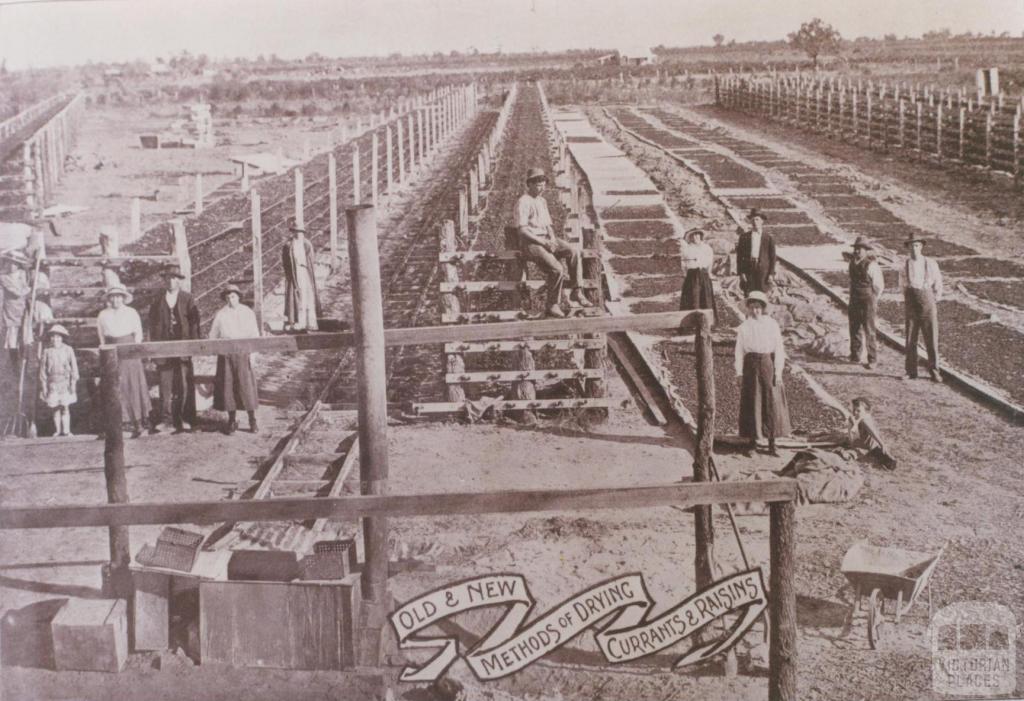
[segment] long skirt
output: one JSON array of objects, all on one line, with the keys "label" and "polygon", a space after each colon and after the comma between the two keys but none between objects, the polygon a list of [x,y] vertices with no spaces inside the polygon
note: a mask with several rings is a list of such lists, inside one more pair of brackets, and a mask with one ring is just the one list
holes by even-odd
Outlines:
[{"label": "long skirt", "polygon": [[679,310],[681,311],[703,309],[711,309],[713,313],[712,323],[717,323],[717,307],[710,275],[706,268],[689,268],[686,273],[682,286]]},{"label": "long skirt", "polygon": [[[144,421],[148,418],[151,408],[151,404],[148,385],[141,359],[121,359],[119,363],[120,382],[119,382],[123,414],[124,418],[130,421]],[[135,343],[134,337],[130,334],[109,339],[111,344]]]},{"label": "long skirt", "polygon": [[753,439],[788,436],[792,431],[791,423],[783,384],[775,384],[773,355],[769,354],[749,353],[744,355],[740,403],[739,432],[741,437]]},{"label": "long skirt", "polygon": [[248,352],[218,356],[214,392],[214,409],[222,411],[236,411],[240,409],[248,411],[255,411],[258,404],[257,384]]}]

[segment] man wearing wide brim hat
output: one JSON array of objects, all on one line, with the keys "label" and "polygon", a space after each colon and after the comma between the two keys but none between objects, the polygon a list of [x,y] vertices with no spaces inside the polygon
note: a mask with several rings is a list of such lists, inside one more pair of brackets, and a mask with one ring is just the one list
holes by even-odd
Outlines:
[{"label": "man wearing wide brim hat", "polygon": [[[191,293],[181,287],[181,282],[187,278],[178,266],[172,265],[165,268],[162,275],[166,289],[152,301],[149,310],[149,332],[151,341],[193,340],[200,338],[200,315]],[[155,361],[159,379],[160,400],[159,408],[151,427],[153,433],[159,432],[159,424],[171,420],[176,434],[185,431],[185,421],[191,426],[196,423],[196,410],[193,363],[190,357],[164,358]]]},{"label": "man wearing wide brim hat", "polygon": [[318,329],[318,320],[321,315],[321,306],[315,273],[316,267],[315,252],[311,243],[305,236],[306,231],[303,225],[293,224],[288,228],[292,235],[282,248],[282,264],[285,276],[285,305],[286,329],[301,332]]},{"label": "man wearing wide brim hat", "polygon": [[752,208],[746,216],[751,225],[750,230],[741,230],[735,251],[737,270],[739,277],[741,290],[746,294],[754,290],[769,291],[771,287],[776,265],[776,246],[772,236],[763,231],[763,225],[767,220],[763,212],[757,208]]},{"label": "man wearing wide brim hat", "polygon": [[929,375],[933,381],[941,382],[937,347],[938,341],[937,302],[941,299],[943,288],[942,276],[937,262],[923,255],[924,239],[912,236],[903,243],[909,250],[909,255],[899,268],[899,283],[904,295],[905,307],[905,379],[915,379],[918,374],[918,337],[923,336],[927,354]]},{"label": "man wearing wide brim hat", "polygon": [[[246,351],[218,355],[214,394],[214,409],[227,412],[229,419],[224,433],[231,435],[237,428],[236,413],[240,408],[248,413],[250,431],[254,433],[258,431],[255,412],[258,405],[257,384],[250,354]],[[209,334],[210,339],[234,339],[253,338],[261,335],[256,317],[252,309],[241,303],[241,290],[236,284],[228,284],[221,291],[221,296],[225,301],[225,306],[218,310],[213,320]]]},{"label": "man wearing wide brim hat", "polygon": [[747,455],[753,455],[759,437],[768,438],[769,454],[778,458],[776,438],[790,434],[791,426],[783,384],[783,374],[786,356],[781,331],[776,321],[767,314],[768,298],[763,292],[755,290],[746,295],[748,315],[737,330],[734,368],[740,387],[739,435],[748,441]]},{"label": "man wearing wide brim hat", "polygon": [[31,290],[26,271],[30,261],[20,251],[13,249],[0,253],[0,326],[3,332],[3,347],[7,350],[13,370],[17,368],[22,335],[22,325],[26,311],[26,300]]},{"label": "man wearing wide brim hat", "polygon": [[861,335],[863,334],[867,355],[865,367],[872,370],[877,358],[876,321],[878,301],[884,290],[884,277],[878,262],[874,259],[870,242],[860,235],[853,244],[853,255],[848,265],[849,285],[849,305],[848,312],[850,343],[850,361],[854,363],[860,362],[862,346]]},{"label": "man wearing wide brim hat", "polygon": [[704,242],[704,231],[700,229],[692,229],[685,234],[685,243],[682,250],[682,259],[685,272],[680,298],[680,311],[703,309],[712,309],[712,324],[717,320],[716,302],[711,275],[711,271],[714,261],[714,252],[710,245]]},{"label": "man wearing wide brim hat", "polygon": [[568,283],[571,290],[569,302],[577,306],[588,307],[593,305],[585,296],[582,287],[583,280],[582,259],[577,249],[555,236],[549,211],[543,194],[547,181],[547,176],[542,168],[530,168],[526,176],[527,192],[522,195],[517,202],[513,218],[513,224],[518,232],[520,248],[527,260],[534,262],[546,273],[547,279],[546,311],[549,316],[564,317],[565,313],[561,307],[563,287]]}]

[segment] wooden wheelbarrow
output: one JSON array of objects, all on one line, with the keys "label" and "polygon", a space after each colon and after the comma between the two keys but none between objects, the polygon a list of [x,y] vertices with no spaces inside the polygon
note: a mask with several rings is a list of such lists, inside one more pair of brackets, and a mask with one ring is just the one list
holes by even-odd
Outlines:
[{"label": "wooden wheelbarrow", "polygon": [[927,590],[929,620],[932,614],[931,586],[929,580],[945,547],[934,553],[921,552],[885,547],[871,546],[865,540],[854,544],[846,553],[840,569],[855,590],[855,600],[851,617],[861,610],[862,596],[868,595],[867,623],[869,647],[876,650],[883,635],[884,610],[886,601],[892,602],[895,624],[899,624],[901,617],[908,612],[923,590]]}]

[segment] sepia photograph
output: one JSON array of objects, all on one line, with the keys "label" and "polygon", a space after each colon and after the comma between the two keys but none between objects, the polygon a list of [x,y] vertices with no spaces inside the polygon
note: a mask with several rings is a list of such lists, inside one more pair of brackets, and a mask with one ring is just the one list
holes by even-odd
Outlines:
[{"label": "sepia photograph", "polygon": [[782,0],[686,0],[0,0],[0,698],[4,701],[834,701],[1024,699],[1024,56],[1024,0]]}]

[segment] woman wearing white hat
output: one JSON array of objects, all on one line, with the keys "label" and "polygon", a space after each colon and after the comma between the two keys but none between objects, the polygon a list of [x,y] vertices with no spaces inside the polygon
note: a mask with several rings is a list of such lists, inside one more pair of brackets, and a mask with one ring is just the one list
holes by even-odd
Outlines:
[{"label": "woman wearing white hat", "polygon": [[[251,432],[256,433],[258,429],[255,413],[258,403],[257,385],[249,352],[218,355],[214,395],[214,409],[228,412],[228,422],[226,433],[230,435],[237,429],[236,411],[240,408],[247,412]],[[228,284],[220,294],[227,304],[215,314],[209,334],[209,339],[237,339],[259,337],[260,331],[253,310],[240,302],[241,291],[237,285]]]},{"label": "woman wearing white hat", "polygon": [[749,315],[737,330],[735,353],[735,372],[741,387],[739,425],[740,436],[748,440],[747,455],[753,454],[759,436],[767,437],[769,444],[769,454],[777,458],[776,437],[788,435],[791,430],[788,409],[786,405],[783,384],[785,353],[781,332],[777,322],[766,314],[768,299],[763,292],[755,290],[748,294],[746,300]]},{"label": "woman wearing white hat", "polygon": [[3,329],[3,347],[8,350],[12,366],[16,370],[18,366],[21,332],[26,306],[25,300],[30,291],[26,270],[29,264],[28,259],[18,251],[13,250],[0,254],[0,265],[4,266],[0,272],[0,325]]},{"label": "woman wearing white hat", "polygon": [[[128,305],[132,298],[125,287],[118,285],[106,289],[107,308],[100,312],[97,324],[100,344],[142,343],[143,339],[143,331],[140,317],[137,311]],[[142,433],[142,424],[147,420],[151,407],[148,385],[141,359],[123,359],[119,361],[120,383],[120,391],[123,411],[132,426],[131,438],[138,438]]]},{"label": "woman wearing white hat", "polygon": [[39,381],[40,399],[52,409],[56,435],[71,436],[69,406],[77,401],[76,384],[79,378],[79,372],[73,347],[65,344],[69,334],[64,326],[56,324],[46,332],[51,345],[44,349],[39,361]]},{"label": "woman wearing white hat", "polygon": [[704,232],[700,229],[694,229],[686,233],[683,249],[683,261],[686,272],[681,291],[680,311],[703,309],[711,309],[713,314],[713,323],[718,319],[712,281],[710,272],[714,259],[714,252],[710,245],[704,242]]}]

